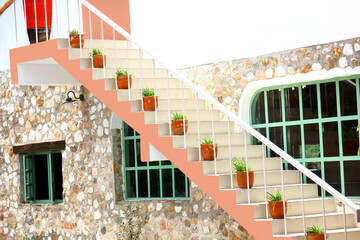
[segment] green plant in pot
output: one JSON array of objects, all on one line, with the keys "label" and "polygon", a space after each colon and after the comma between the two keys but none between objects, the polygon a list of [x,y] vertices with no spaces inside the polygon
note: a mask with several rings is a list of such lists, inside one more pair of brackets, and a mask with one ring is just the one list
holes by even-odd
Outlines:
[{"label": "green plant in pot", "polygon": [[104,54],[100,47],[92,49],[92,53],[91,51],[89,55],[90,59],[92,56],[93,60],[93,67],[96,68],[104,68],[105,65],[106,67],[106,54]]},{"label": "green plant in pot", "polygon": [[204,161],[210,161],[215,159],[214,154],[214,146],[215,144],[215,156],[217,157],[218,150],[217,143],[214,144],[213,138],[205,137],[201,140],[201,154]]},{"label": "green plant in pot", "polygon": [[121,67],[117,68],[117,69],[115,73],[116,76],[118,89],[126,89],[131,88],[132,84],[132,74],[129,74],[127,70]]},{"label": "green plant in pot", "polygon": [[[142,89],[143,105],[144,111],[155,111],[155,92],[153,88],[144,88]],[[158,96],[156,96],[156,110],[158,107]]]},{"label": "green plant in pot", "polygon": [[187,133],[188,128],[188,124],[187,115],[183,116],[183,114],[178,112],[172,112],[171,119],[171,125],[172,131],[174,135],[184,135],[184,121],[185,123],[185,133]]},{"label": "green plant in pot", "polygon": [[[249,188],[253,188],[252,187],[254,183],[254,171],[251,171],[251,166],[250,168],[249,164],[247,168],[246,162],[243,159],[240,161],[235,157],[232,158],[232,163],[237,175],[237,182],[239,187],[242,188],[246,188],[248,187],[248,183],[247,179],[249,178]],[[247,173],[248,171],[248,175]]]},{"label": "green plant in pot", "polygon": [[323,228],[316,226],[313,224],[312,226],[306,229],[306,234],[307,240],[325,240],[325,236]]},{"label": "green plant in pot", "polygon": [[73,29],[70,33],[69,35],[70,39],[70,47],[73,48],[80,48],[80,35],[81,37],[81,48],[83,48],[84,44],[84,34],[79,34],[78,30],[77,29]]},{"label": "green plant in pot", "polygon": [[[281,192],[277,189],[276,190],[274,193],[268,192],[267,193],[267,198],[269,202],[269,208],[270,214],[272,217],[273,218],[284,218],[284,209],[283,196]],[[287,213],[287,202],[285,199],[285,213]]]}]

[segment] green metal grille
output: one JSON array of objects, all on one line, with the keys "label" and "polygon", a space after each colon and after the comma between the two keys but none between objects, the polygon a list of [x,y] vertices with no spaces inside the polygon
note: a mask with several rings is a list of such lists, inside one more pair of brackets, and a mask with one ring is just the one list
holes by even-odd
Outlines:
[{"label": "green metal grille", "polygon": [[[62,197],[58,197],[62,195],[62,181],[61,179],[59,183],[55,180],[60,178],[56,177],[55,178],[54,158],[54,154],[61,154],[61,151],[53,151],[49,152],[37,152],[25,154],[23,156],[23,161],[24,183],[24,199],[26,203],[59,203],[63,201]],[[42,166],[47,173],[47,189],[37,189],[36,174],[41,174],[44,172],[36,167],[37,156],[41,156],[46,158],[46,166]],[[48,199],[37,199],[36,191],[48,191]],[[56,184],[61,186],[61,187],[55,187]],[[61,168],[57,173],[62,171]]]},{"label": "green metal grille", "polygon": [[[265,88],[259,90],[255,93],[251,103],[251,113],[250,120],[252,126],[300,162],[312,170],[316,174],[342,193],[350,197],[359,198],[360,194],[360,177],[353,171],[360,168],[360,158],[356,155],[359,142],[356,128],[359,122],[360,112],[359,75],[335,78],[326,80]],[[267,156],[277,156],[271,150],[267,149]],[[285,169],[291,168],[285,161]],[[305,178],[304,183],[312,181]],[[258,144],[255,139],[253,139],[253,144]]]},{"label": "green metal grille", "polygon": [[123,151],[124,178],[126,193],[126,199],[131,200],[156,199],[189,199],[189,179],[173,164],[169,160],[163,161],[142,162],[140,152],[140,135],[127,124],[123,121],[122,132],[122,141]]}]

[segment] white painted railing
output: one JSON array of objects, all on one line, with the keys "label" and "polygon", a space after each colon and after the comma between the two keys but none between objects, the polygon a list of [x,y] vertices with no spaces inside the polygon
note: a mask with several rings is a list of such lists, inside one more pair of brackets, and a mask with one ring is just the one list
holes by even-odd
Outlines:
[{"label": "white painted railing", "polygon": [[[231,137],[232,131],[230,126],[231,122],[240,127],[244,137],[244,148],[246,165],[248,166],[249,156],[249,152],[247,140],[247,135],[249,134],[257,139],[261,142],[264,180],[264,185],[266,209],[268,209],[268,202],[266,195],[268,186],[267,182],[266,159],[265,146],[269,148],[279,156],[295,168],[300,171],[300,181],[302,206],[303,228],[304,234],[306,234],[306,227],[304,203],[304,190],[303,177],[305,176],[321,187],[322,213],[325,231],[324,234],[327,234],[326,225],[326,217],[324,197],[326,191],[343,204],[344,225],[345,239],[347,238],[346,213],[345,206],[353,211],[355,216],[355,222],[360,222],[360,208],[355,204],[292,157],[276,145],[262,135],[248,124],[226,108],[220,103],[203,90],[203,88],[196,85],[191,81],[183,76],[177,71],[172,69],[162,62],[158,60],[155,56],[141,46],[131,35],[85,0],[79,0],[79,14],[80,34],[82,31],[82,25],[83,21],[82,16],[87,16],[81,12],[83,6],[88,9],[90,36],[90,50],[93,51],[93,32],[91,20],[93,14],[101,19],[101,39],[102,49],[105,50],[103,22],[111,27],[113,32],[114,69],[117,67],[116,44],[115,31],[127,39],[135,46],[139,49],[139,68],[140,90],[144,90],[142,59],[143,53],[153,59],[152,70],[153,85],[155,94],[160,91],[166,91],[167,99],[167,107],[166,111],[169,119],[171,114],[170,112],[171,106],[170,102],[171,90],[169,83],[170,78],[169,73],[181,81],[181,111],[184,116],[186,114],[185,103],[184,90],[190,88],[195,93],[196,105],[196,119],[198,140],[199,160],[201,160],[200,147],[200,129],[201,125],[200,121],[201,113],[199,109],[199,98],[204,99],[210,104],[211,110],[211,134],[213,138],[214,164],[214,172],[218,175],[217,165],[219,161],[216,156],[215,146],[216,138],[215,128],[214,109],[218,110],[227,117],[227,131],[228,139],[230,172],[229,173],[231,189],[235,188],[233,183],[232,160],[232,154],[233,154]],[[156,73],[155,68],[157,64],[168,70],[166,79],[167,85],[164,89],[157,88],[156,81]],[[280,162],[281,188],[283,194],[286,186],[284,179],[283,161]],[[247,169],[247,203],[250,204],[251,200],[249,184],[249,175]],[[283,201],[284,217],[284,226],[285,234],[287,234],[287,218],[285,208],[285,201]],[[129,47],[127,41],[126,46],[126,68],[129,72]],[[185,127],[185,119],[183,119],[184,135],[184,149],[188,145]],[[155,108],[154,114],[155,124],[160,121],[158,117],[159,111]],[[70,32],[70,19],[69,8],[67,8],[68,27]],[[131,90],[130,86],[127,93],[127,100],[131,100]],[[105,66],[103,69],[103,77],[107,78]],[[80,43],[80,57],[82,57],[82,48]],[[171,134],[170,119],[169,121],[169,134]],[[141,97],[141,109],[143,110],[143,101]],[[103,58],[103,64],[105,65],[105,58]],[[266,216],[268,219],[268,211],[266,211]],[[155,96],[155,107],[157,101]],[[116,90],[118,88],[115,82]],[[93,62],[91,64],[93,69]],[[130,85],[128,80],[128,87]]]}]

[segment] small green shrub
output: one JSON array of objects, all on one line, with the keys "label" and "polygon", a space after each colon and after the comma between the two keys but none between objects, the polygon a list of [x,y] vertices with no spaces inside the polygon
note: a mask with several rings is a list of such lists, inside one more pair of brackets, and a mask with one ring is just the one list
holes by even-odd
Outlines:
[{"label": "small green shrub", "polygon": [[237,172],[240,172],[247,171],[248,168],[249,172],[251,170],[251,166],[250,168],[249,164],[247,169],[246,167],[246,163],[243,159],[240,161],[235,157],[233,157],[232,160],[233,166]]},{"label": "small green shrub", "polygon": [[70,33],[71,35],[78,34],[79,34],[78,30],[74,28]]},{"label": "small green shrub", "polygon": [[103,52],[99,46],[98,48],[95,48],[92,50],[93,51],[89,53],[89,57],[92,57],[94,55],[102,55],[103,53]]},{"label": "small green shrub", "polygon": [[201,144],[213,144],[214,143],[212,138],[206,137],[205,137],[201,140]]},{"label": "small green shrub", "polygon": [[184,117],[182,113],[176,112],[172,112],[171,120],[183,120],[185,116],[185,119],[187,119],[187,118],[186,114]]},{"label": "small green shrub", "polygon": [[307,228],[306,231],[308,233],[322,233],[324,232],[323,228],[322,228],[318,226],[316,226],[313,224],[312,226]]},{"label": "small green shrub", "polygon": [[273,193],[267,192],[267,197],[268,201],[282,201],[283,199],[282,193],[277,189],[276,189],[275,193]]},{"label": "small green shrub", "polygon": [[154,96],[155,94],[155,92],[153,88],[143,88],[142,91],[142,96],[146,97],[149,96]]},{"label": "small green shrub", "polygon": [[117,231],[116,233],[119,239],[131,239],[135,240],[139,239],[139,237],[141,233],[141,228],[143,224],[143,220],[139,214],[139,207],[135,205],[130,204],[128,205],[123,205],[122,208],[124,212],[124,218],[122,218],[118,217],[116,220],[119,224],[122,231]]},{"label": "small green shrub", "polygon": [[121,67],[117,68],[117,69],[115,73],[116,77],[124,75],[128,75],[128,71],[125,69]]}]

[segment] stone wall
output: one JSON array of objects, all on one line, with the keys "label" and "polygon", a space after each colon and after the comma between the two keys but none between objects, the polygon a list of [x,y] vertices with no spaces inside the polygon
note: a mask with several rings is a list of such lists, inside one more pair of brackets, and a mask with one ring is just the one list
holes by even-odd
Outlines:
[{"label": "stone wall", "polygon": [[360,66],[360,38],[346,40],[300,48],[248,58],[196,66],[179,70],[183,74],[196,84],[203,87],[206,91],[234,113],[238,114],[238,106],[240,97],[245,87],[252,81],[269,80],[286,76],[298,74],[305,74],[311,71],[329,70],[335,68],[355,67]]},{"label": "stone wall", "polygon": [[[88,91],[79,87],[14,86],[10,85],[10,71],[2,71],[0,75],[0,239],[20,239],[21,232],[32,234],[36,233],[54,239],[114,239],[119,228],[117,221],[122,215],[123,204],[130,204],[126,201],[120,201],[123,197],[122,179],[121,138],[120,130],[110,130],[110,110]],[[129,203],[138,206],[140,215],[145,223],[142,228],[141,239],[254,239],[251,235],[231,218],[213,201],[192,182],[190,190],[191,199],[182,201],[134,201]],[[32,204],[24,203],[21,178],[22,174],[21,161],[21,155],[12,153],[12,145],[49,141],[66,140],[66,149],[62,151],[63,165],[63,203],[57,204]],[[62,103],[68,90],[73,90],[77,93],[85,93],[86,101],[79,103],[74,103],[71,111],[67,110]]]}]

